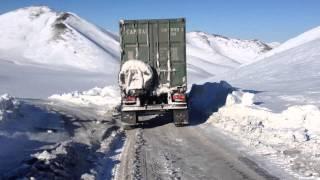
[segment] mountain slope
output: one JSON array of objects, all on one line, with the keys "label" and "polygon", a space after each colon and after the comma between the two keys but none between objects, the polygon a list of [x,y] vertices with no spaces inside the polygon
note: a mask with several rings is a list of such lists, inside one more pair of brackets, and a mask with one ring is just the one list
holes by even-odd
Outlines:
[{"label": "mountain slope", "polygon": [[255,61],[256,58],[263,54],[272,49],[270,46],[258,40],[243,40],[228,38],[223,36],[217,35],[213,35],[202,32],[191,32],[187,34],[187,40],[189,51],[188,55],[194,55],[196,50],[201,50],[203,54],[197,53],[199,57],[204,57],[201,59],[208,59],[214,62],[219,62],[220,59],[224,61],[218,64],[223,64],[232,67],[236,66],[239,64],[251,63]]},{"label": "mountain slope", "polygon": [[[269,45],[257,40],[243,40],[228,38],[223,36],[217,35],[213,35],[202,32],[188,32],[187,35],[187,61],[188,65],[189,79],[195,82],[198,80],[203,79],[203,75],[207,77],[216,75],[236,68],[244,64],[248,64],[256,61],[258,57],[272,49]],[[206,76],[204,72],[210,73]]]},{"label": "mountain slope", "polygon": [[281,110],[291,105],[307,104],[320,105],[320,60],[320,32],[318,27],[289,40],[285,43],[272,51],[270,53],[267,57],[257,62],[237,69],[228,73],[228,76],[221,75],[214,79],[222,79],[227,80],[237,87],[260,91],[257,98],[266,106],[272,109]]},{"label": "mountain slope", "polygon": [[15,96],[23,97],[44,98],[56,93],[60,93],[79,90],[85,90],[97,86],[102,86],[116,84],[117,80],[117,74],[119,67],[119,40],[117,36],[90,23],[71,13],[59,13],[52,10],[47,7],[28,7],[13,11],[0,15],[0,93],[9,93]]},{"label": "mountain slope", "polygon": [[[42,65],[50,68],[67,69],[65,68],[78,69],[96,72],[104,72],[118,68],[119,50],[118,38],[109,32],[104,31],[73,14],[69,13],[57,13],[47,7],[28,7],[5,13],[0,16],[0,33],[4,36],[0,36],[0,59],[4,59],[19,64],[33,64]],[[14,18],[15,22],[11,22]]]},{"label": "mountain slope", "polygon": [[290,39],[282,44],[277,46],[277,47],[270,51],[259,57],[258,60],[269,57],[276,54],[299,46],[312,41],[320,38],[319,36],[320,32],[320,26],[315,28],[314,28],[299,35],[298,36],[291,39]]}]

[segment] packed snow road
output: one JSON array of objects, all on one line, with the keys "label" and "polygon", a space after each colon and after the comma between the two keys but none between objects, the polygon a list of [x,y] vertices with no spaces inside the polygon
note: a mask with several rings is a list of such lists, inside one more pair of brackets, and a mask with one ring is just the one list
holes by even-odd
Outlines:
[{"label": "packed snow road", "polygon": [[[12,137],[11,144],[16,146],[20,144],[28,145],[28,153],[24,148],[14,149],[13,153],[8,146],[8,151],[2,152],[3,156],[13,157],[17,154],[22,154],[13,161],[10,157],[0,163],[5,163],[9,171],[0,177],[5,179],[29,178],[34,177],[38,179],[50,179],[54,177],[65,179],[115,179],[119,180],[128,179],[228,179],[294,179],[261,166],[255,159],[245,153],[246,149],[241,150],[232,141],[208,124],[194,124],[184,127],[175,127],[171,122],[170,116],[165,114],[154,117],[144,123],[134,129],[123,132],[119,127],[119,114],[108,112],[104,114],[97,113],[96,107],[88,107],[74,106],[60,102],[48,100],[20,99],[19,112],[15,121],[7,119],[3,125],[3,136],[10,129],[5,128],[4,124],[16,123],[20,124],[19,134],[25,133],[26,138],[22,139],[17,136]],[[34,140],[41,142],[45,145],[33,144]],[[2,168],[2,172],[8,171]]]},{"label": "packed snow road", "polygon": [[199,126],[190,126],[177,128],[172,123],[164,122],[163,124],[158,122],[169,118],[164,116],[153,119],[155,122],[141,126],[135,129],[129,130],[125,133],[127,137],[120,160],[120,164],[116,174],[116,179],[122,180],[127,179],[217,179],[221,180],[240,179],[281,179],[285,177],[277,177],[273,175],[257,165],[254,161],[250,160],[245,154],[238,151],[227,142],[227,140],[218,135],[211,127],[209,132],[207,132]]}]

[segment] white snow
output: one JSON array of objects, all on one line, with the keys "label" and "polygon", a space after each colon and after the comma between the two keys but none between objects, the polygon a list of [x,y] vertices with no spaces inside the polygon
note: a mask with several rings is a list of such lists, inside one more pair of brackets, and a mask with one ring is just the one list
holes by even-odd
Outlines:
[{"label": "white snow", "polygon": [[107,86],[103,88],[100,88],[96,87],[87,91],[80,92],[76,91],[74,92],[61,94],[61,95],[57,94],[50,96],[49,99],[62,101],[65,102],[74,104],[82,106],[96,106],[105,108],[105,109],[110,111],[116,106],[120,103],[120,93],[118,88],[114,86]]},{"label": "white snow", "polygon": [[281,43],[279,42],[269,42],[271,43],[267,43],[267,45],[274,49],[275,48],[281,45]]},{"label": "white snow", "polygon": [[240,104],[249,106],[254,104],[253,103],[254,94],[246,92],[233,91],[232,94],[228,95],[226,101],[226,106],[232,105],[235,104]]},{"label": "white snow", "polygon": [[56,155],[48,152],[47,150],[42,151],[44,152],[39,152],[32,155],[32,157],[34,157],[40,160],[48,161],[52,159],[55,159],[56,157]]}]

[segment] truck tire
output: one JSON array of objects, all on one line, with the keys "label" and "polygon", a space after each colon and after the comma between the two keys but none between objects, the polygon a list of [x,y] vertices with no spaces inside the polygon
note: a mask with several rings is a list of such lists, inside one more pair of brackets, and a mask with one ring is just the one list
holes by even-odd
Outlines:
[{"label": "truck tire", "polygon": [[175,125],[175,126],[180,127],[186,125],[190,124],[189,123],[188,115],[188,111],[187,109],[184,109],[180,110],[173,110],[173,121]]}]

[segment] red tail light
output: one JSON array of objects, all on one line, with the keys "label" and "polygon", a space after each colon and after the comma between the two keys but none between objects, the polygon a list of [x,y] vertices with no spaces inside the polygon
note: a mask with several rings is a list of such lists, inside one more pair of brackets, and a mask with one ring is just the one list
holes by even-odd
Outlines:
[{"label": "red tail light", "polygon": [[136,99],[138,99],[134,96],[129,96],[125,97],[125,104],[135,104],[136,103]]},{"label": "red tail light", "polygon": [[175,102],[186,102],[186,95],[181,93],[176,93],[172,95],[172,100]]}]

